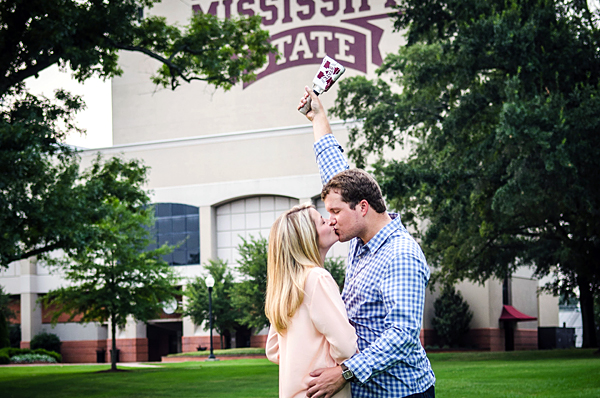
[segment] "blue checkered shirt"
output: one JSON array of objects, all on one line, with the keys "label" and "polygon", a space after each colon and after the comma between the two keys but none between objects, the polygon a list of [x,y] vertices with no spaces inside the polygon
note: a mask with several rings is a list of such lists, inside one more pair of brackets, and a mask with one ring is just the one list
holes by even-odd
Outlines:
[{"label": "blue checkered shirt", "polygon": [[[359,353],[343,363],[352,370],[359,382],[352,382],[352,398],[371,397],[403,397],[425,391],[435,383],[435,376],[419,338],[424,308],[425,290],[431,273],[421,248],[406,230],[397,214],[389,213],[393,220],[382,229],[365,245],[360,238],[351,239],[344,288],[342,295],[351,324],[355,327],[358,338]],[[333,135],[328,134],[313,145],[323,185],[339,172],[349,168],[341,147]]]}]

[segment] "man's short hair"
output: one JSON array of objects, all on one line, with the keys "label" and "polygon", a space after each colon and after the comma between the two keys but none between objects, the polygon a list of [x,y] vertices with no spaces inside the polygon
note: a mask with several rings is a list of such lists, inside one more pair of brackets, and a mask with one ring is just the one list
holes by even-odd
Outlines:
[{"label": "man's short hair", "polygon": [[355,207],[361,200],[366,200],[373,209],[378,213],[382,213],[386,211],[386,207],[380,187],[372,176],[363,170],[359,169],[349,169],[336,174],[323,188],[321,194],[322,200],[325,200],[326,196],[333,190],[337,191],[340,195],[343,202],[348,203],[351,209],[355,209]]}]

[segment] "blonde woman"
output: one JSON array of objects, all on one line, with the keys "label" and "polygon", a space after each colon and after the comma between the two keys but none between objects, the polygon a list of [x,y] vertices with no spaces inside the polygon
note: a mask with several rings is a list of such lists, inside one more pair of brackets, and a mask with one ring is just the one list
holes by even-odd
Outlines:
[{"label": "blonde woman", "polygon": [[[279,365],[279,398],[305,398],[309,383],[313,378],[308,373],[317,369],[337,366],[356,353],[357,342],[355,331],[348,321],[347,314],[336,283],[330,274],[323,267],[325,256],[333,244],[339,240],[332,226],[310,205],[299,205],[282,214],[275,222],[270,230],[265,311],[271,323],[265,351],[269,360]],[[351,397],[349,382],[335,397],[340,398]]]}]

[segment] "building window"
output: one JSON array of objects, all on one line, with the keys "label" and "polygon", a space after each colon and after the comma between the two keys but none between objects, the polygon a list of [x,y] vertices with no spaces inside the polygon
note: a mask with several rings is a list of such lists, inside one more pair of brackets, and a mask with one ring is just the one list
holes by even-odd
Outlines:
[{"label": "building window", "polygon": [[238,245],[242,242],[242,238],[248,240],[261,237],[268,239],[269,232],[272,224],[280,214],[298,204],[298,200],[293,198],[274,196],[261,196],[237,200],[221,205],[216,209],[217,217],[217,256],[234,267],[239,263]]},{"label": "building window", "polygon": [[162,257],[170,265],[182,265],[199,264],[200,260],[199,207],[174,203],[159,203],[154,205],[155,209],[155,216],[154,241],[149,248],[151,250],[161,246],[166,243],[174,246],[178,245],[173,252]]}]

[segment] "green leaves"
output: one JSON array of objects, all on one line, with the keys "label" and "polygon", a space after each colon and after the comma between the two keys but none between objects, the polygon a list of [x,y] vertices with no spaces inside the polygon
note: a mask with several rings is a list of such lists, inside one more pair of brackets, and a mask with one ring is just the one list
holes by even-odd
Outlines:
[{"label": "green leaves", "polygon": [[[204,265],[205,270],[215,279],[215,285],[213,288],[212,299],[213,324],[216,331],[221,335],[227,333],[234,334],[239,325],[237,320],[241,312],[232,305],[232,297],[234,293],[235,286],[232,275],[226,262],[222,260],[209,260],[209,263]],[[205,328],[208,329],[209,314],[208,291],[205,281],[205,277],[195,277],[187,286],[185,294],[189,298],[184,313],[185,316],[190,316],[195,324],[199,325],[206,321]]]},{"label": "green leaves", "polygon": [[[600,134],[600,103],[597,98],[600,93],[600,34],[584,2],[510,1],[435,1],[427,3],[405,0],[398,5],[404,12],[396,17],[396,27],[407,29],[408,45],[388,56],[379,70],[379,78],[371,82],[363,78],[346,79],[340,83],[334,114],[345,119],[357,118],[363,124],[351,131],[349,155],[361,166],[372,152],[382,157],[373,168],[391,206],[402,213],[403,221],[416,227],[428,260],[437,269],[433,279],[484,281],[490,277],[505,278],[521,265],[533,266],[538,276],[552,275],[557,278],[554,289],[567,291],[578,285],[580,290],[596,294],[600,288],[600,268],[596,257],[600,254],[600,174]],[[383,158],[384,150],[401,144],[412,150],[409,158],[401,162]]]},{"label": "green leaves", "polygon": [[240,257],[238,271],[244,279],[235,286],[235,293],[232,297],[234,307],[240,311],[240,315],[239,322],[251,328],[258,330],[270,325],[264,309],[267,278],[267,240],[261,237],[257,238],[251,236],[249,240],[244,239],[238,248]]}]

